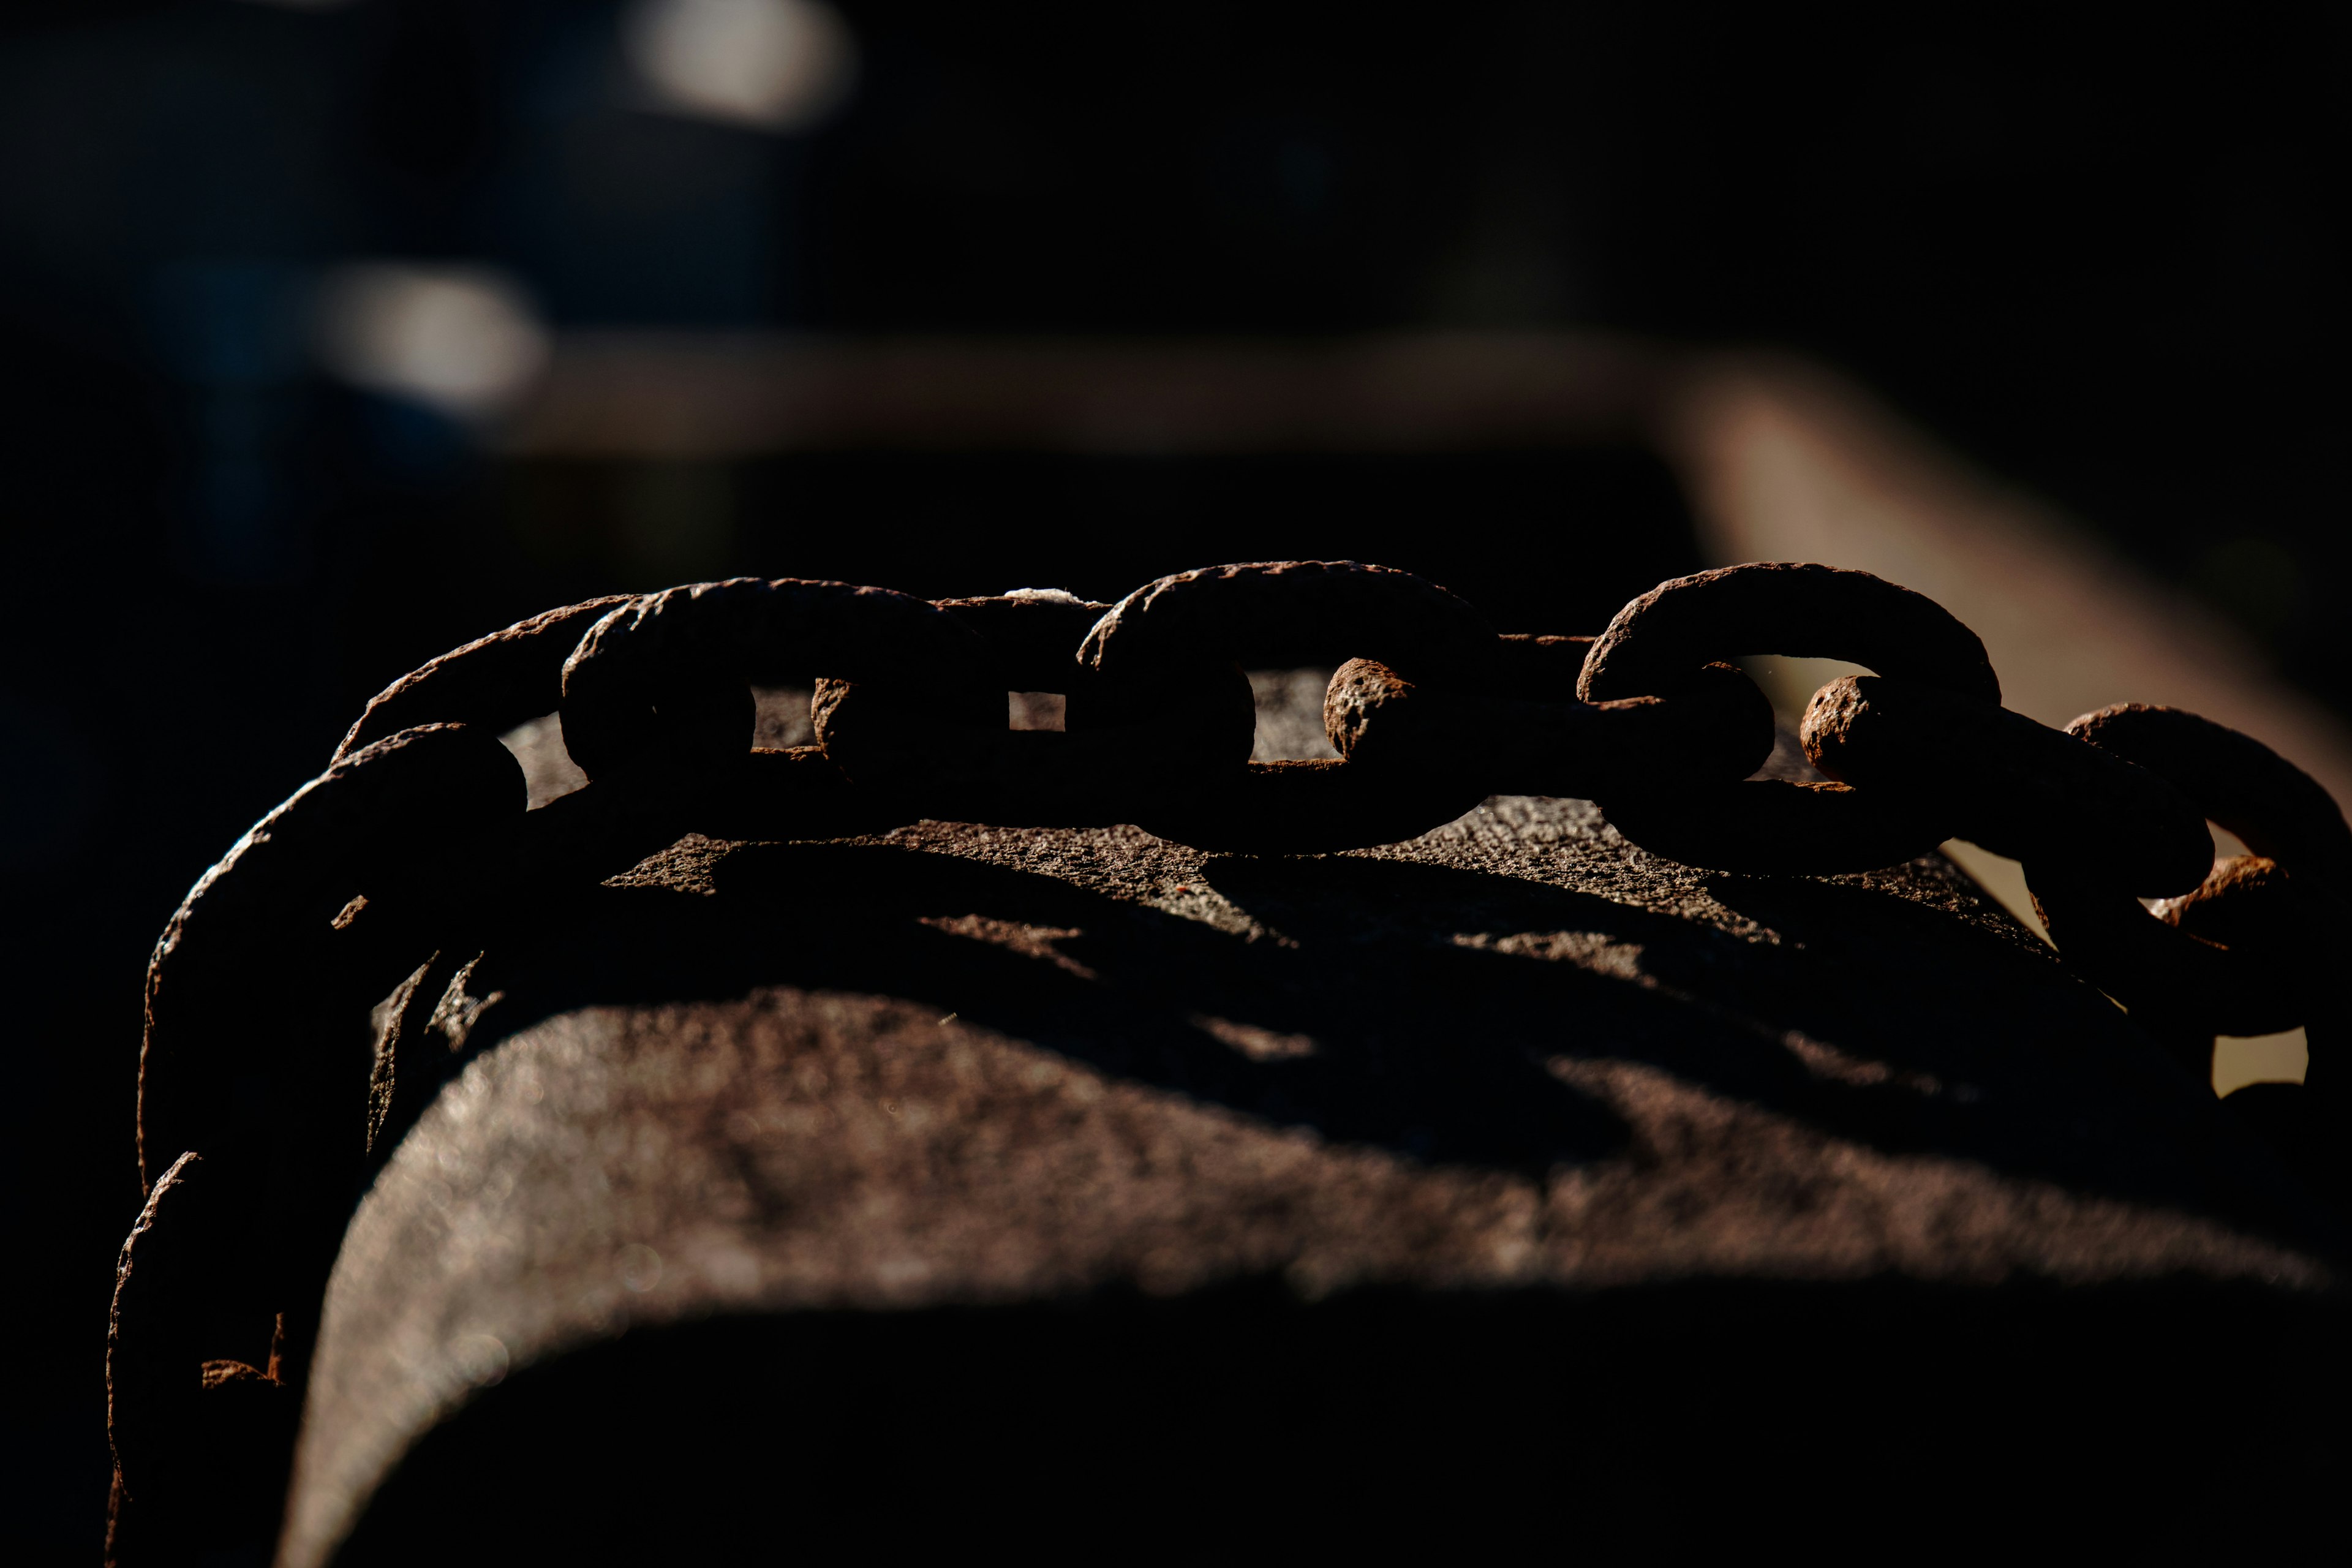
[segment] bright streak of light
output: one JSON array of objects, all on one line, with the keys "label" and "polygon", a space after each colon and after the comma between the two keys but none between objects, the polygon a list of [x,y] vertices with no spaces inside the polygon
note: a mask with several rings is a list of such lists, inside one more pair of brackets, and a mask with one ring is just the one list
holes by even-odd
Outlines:
[{"label": "bright streak of light", "polygon": [[504,272],[477,267],[375,262],[349,265],[330,274],[321,291],[320,321],[320,356],[329,371],[353,384],[425,405],[453,417],[470,420],[492,417],[508,410],[531,387],[549,358],[549,338],[520,287]]},{"label": "bright streak of light", "polygon": [[626,57],[658,106],[673,111],[776,132],[803,129],[819,121],[846,100],[857,69],[855,39],[838,13],[820,0],[640,0],[624,24],[623,41]]}]

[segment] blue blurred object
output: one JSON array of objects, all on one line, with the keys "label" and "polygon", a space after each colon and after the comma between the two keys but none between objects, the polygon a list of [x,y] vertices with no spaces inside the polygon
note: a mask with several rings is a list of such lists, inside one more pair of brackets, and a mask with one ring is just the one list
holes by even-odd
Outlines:
[{"label": "blue blurred object", "polygon": [[361,400],[361,418],[372,450],[392,474],[412,484],[431,484],[447,480],[463,473],[474,454],[473,436],[455,419],[411,400],[383,396],[367,396]]},{"label": "blue blurred object", "polygon": [[199,578],[245,583],[283,582],[299,576],[309,566],[306,500],[299,482],[309,365],[307,322],[314,274],[310,268],[278,260],[207,260],[169,262],[157,269],[154,287],[156,339],[162,362],[189,389],[191,450],[174,510],[182,519],[181,546],[190,570]]}]

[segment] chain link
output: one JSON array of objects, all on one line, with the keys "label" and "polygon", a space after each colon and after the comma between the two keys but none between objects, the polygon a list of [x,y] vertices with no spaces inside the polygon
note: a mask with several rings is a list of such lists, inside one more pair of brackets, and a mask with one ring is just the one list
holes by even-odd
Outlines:
[{"label": "chain link", "polygon": [[[214,1301],[257,1336],[252,1363],[205,1383],[299,1385],[320,1292],[352,1192],[450,1068],[387,1026],[363,1087],[337,1047],[380,997],[433,992],[564,887],[591,885],[692,832],[744,839],[834,838],[929,819],[1078,827],[1120,823],[1213,852],[1324,853],[1411,839],[1506,793],[1586,797],[1635,847],[1711,872],[1823,875],[1881,869],[1960,837],[2021,860],[2060,953],[2202,1072],[2215,1037],[2311,1026],[2315,1059],[2341,1006],[2326,959],[2352,928],[2352,832],[2324,788],[2256,741],[2191,714],[2135,705],[2100,710],[2057,731],[2008,710],[1980,640],[1934,601],[1865,574],[1798,563],[1740,565],[1664,583],[1629,604],[1597,637],[1497,634],[1468,603],[1412,574],[1345,562],[1216,566],[1160,579],[1108,606],[1048,590],[936,602],[836,582],[738,579],[557,608],[449,652],[378,695],[320,775],[259,823],[197,884],[160,940],[150,969],[138,1117],[148,1237],[182,1187],[238,1218],[214,1269]],[[1826,783],[1754,777],[1775,746],[1770,703],[1728,659],[1755,654],[1844,658],[1877,672],[1825,685],[1806,710],[1800,739]],[[1324,724],[1339,760],[1255,763],[1249,668],[1332,666]],[[152,1407],[153,1353],[123,1350],[158,1313],[152,1238],[124,1249],[110,1366],[118,1425]],[[532,811],[500,733],[552,711],[588,786]],[[751,684],[811,687],[816,745],[755,752]],[[1006,691],[1064,694],[1065,731],[1009,730]],[[118,1431],[118,1525],[152,1462],[150,1435]],[[278,1016],[257,1019],[245,1000],[292,972],[299,977]],[[2213,864],[2207,818],[2240,835],[2255,855]]]},{"label": "chain link", "polygon": [[2103,754],[2120,757],[2165,780],[2192,803],[2190,811],[2235,833],[2256,855],[2206,862],[2151,914],[2113,886],[2055,856],[2029,858],[2024,867],[2038,910],[2061,949],[2095,982],[2137,1014],[2157,1021],[2192,1055],[2215,1034],[2254,1035],[2327,1023],[2336,988],[2330,956],[2347,934],[2346,897],[2352,885],[2352,835],[2335,802],[2315,780],[2249,737],[2191,713],[2128,703],[2098,710],[2072,721],[2067,732]]}]

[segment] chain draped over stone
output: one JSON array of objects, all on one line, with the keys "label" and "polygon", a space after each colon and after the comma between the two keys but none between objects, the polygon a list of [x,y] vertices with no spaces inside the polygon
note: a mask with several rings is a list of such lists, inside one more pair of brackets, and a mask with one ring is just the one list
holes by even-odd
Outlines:
[{"label": "chain draped over stone", "polygon": [[[1596,637],[1496,632],[1468,603],[1413,574],[1352,562],[1213,566],[1162,578],[1107,606],[1048,590],[929,603],[886,589],[797,579],[734,579],[556,608],[451,651],[372,700],[325,771],[258,824],[194,887],[158,942],[149,973],[139,1100],[140,1162],[151,1205],[122,1258],[110,1356],[120,1530],[142,1504],[156,1423],[200,1394],[289,1430],[341,1200],[422,1105],[383,1060],[367,1086],[320,1044],[318,1019],[365,1010],[394,988],[450,984],[488,933],[568,883],[614,874],[691,831],[738,838],[832,838],[930,818],[1020,826],[1129,825],[1202,849],[1244,854],[1328,853],[1413,838],[1507,793],[1591,798],[1622,838],[1650,853],[1727,875],[1837,875],[1902,863],[1958,837],[2021,860],[2060,952],[2196,1066],[2214,1037],[2312,1026],[2315,1087],[2340,1005],[2326,961],[2352,917],[2352,831],[2322,786],[2257,741],[2187,712],[2125,704],[2051,729],[2007,710],[1980,640],[1933,600],[1864,573],[1804,563],[1748,563],[1665,582],[1627,605]],[[252,1324],[250,1361],[169,1368],[148,1324],[172,1321],[178,1240],[157,1239],[184,1210],[254,1258],[236,1300],[203,1308]],[[1337,760],[1253,763],[1255,705],[1244,668],[1335,667],[1323,713]],[[1750,654],[1845,658],[1874,672],[1826,684],[1805,712],[1800,740],[1825,783],[1754,777],[1776,745],[1770,703],[1729,660]],[[589,785],[530,812],[500,733],[553,711]],[[751,685],[812,686],[816,746],[753,749]],[[292,954],[303,976],[289,1022],[257,1028],[236,998]],[[1006,691],[1063,693],[1066,731],[1009,730]],[[2207,819],[2235,831],[2255,853],[2214,864]]]}]

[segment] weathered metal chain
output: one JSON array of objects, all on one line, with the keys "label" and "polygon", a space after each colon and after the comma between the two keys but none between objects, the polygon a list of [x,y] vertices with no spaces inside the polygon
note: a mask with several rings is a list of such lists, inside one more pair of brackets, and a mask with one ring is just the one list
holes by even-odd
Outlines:
[{"label": "weathered metal chain", "polygon": [[[2021,860],[2061,953],[2204,1070],[2214,1037],[2311,1025],[2315,1060],[2339,1007],[2323,956],[2352,922],[2352,831],[2321,786],[2256,741],[2190,714],[2132,705],[2099,710],[2058,731],[2007,710],[1981,642],[1937,604],[1865,574],[1810,564],[1752,563],[1666,582],[1630,603],[1597,637],[1496,634],[1469,604],[1414,574],[1349,562],[1216,566],[1157,580],[1109,606],[1044,591],[936,602],[845,583],[738,579],[554,609],[444,655],[374,699],[322,773],[257,826],[193,890],[160,941],[150,971],[138,1115],[147,1238],[174,1205],[219,1215],[200,1315],[240,1324],[247,1356],[201,1384],[299,1385],[320,1288],[352,1190],[439,1080],[394,1058],[411,996],[432,1000],[500,930],[525,926],[548,897],[604,879],[694,830],[724,837],[827,838],[932,818],[1019,826],[1133,826],[1201,848],[1242,854],[1327,853],[1416,837],[1502,793],[1587,797],[1641,849],[1715,872],[1818,875],[1871,871],[1960,837]],[[155,1241],[124,1249],[114,1352],[121,1499],[140,1494],[141,1437],[200,1384],[155,1384],[160,1323],[198,1310],[154,1277]],[[1769,702],[1727,659],[1748,654],[1841,658],[1877,672],[1825,685],[1804,715],[1801,741],[1827,783],[1754,778],[1775,745]],[[1336,667],[1323,716],[1339,760],[1253,763],[1255,707],[1244,668]],[[589,785],[532,811],[501,733],[552,711]],[[811,687],[817,745],[754,751],[751,685]],[[332,1038],[387,994],[394,1000],[364,1095]],[[1064,731],[1009,730],[1006,691],[1064,693]],[[2256,855],[2213,864],[2207,818],[2238,832]],[[285,994],[289,971],[299,994],[266,1020],[245,999]]]},{"label": "weathered metal chain", "polygon": [[[2334,931],[2352,869],[2352,832],[2319,785],[2251,738],[2170,710],[2112,708],[2056,731],[2007,710],[1979,639],[1932,601],[1865,574],[1803,563],[1751,563],[1665,583],[1629,604],[1597,638],[1496,635],[1469,605],[1425,579],[1374,565],[1303,562],[1213,567],[1160,579],[1110,606],[1047,592],[929,603],[887,590],[823,581],[737,579],[552,610],[441,657],[374,699],[323,774],[261,823],[193,892],[157,948],[142,1080],[142,1159],[150,1183],[179,1152],[224,1137],[223,1074],[196,1065],[202,1023],[239,966],[205,955],[207,943],[280,959],[291,943],[323,944],[362,988],[415,962],[401,937],[561,876],[583,845],[666,831],[672,819],[775,837],[830,836],[928,817],[1073,826],[1123,822],[1213,851],[1320,853],[1410,838],[1502,792],[1590,797],[1632,843],[1686,864],[1732,873],[1835,874],[1893,865],[1957,836],[2026,862],[2055,938],[2095,981],[2179,1035],[2287,1027],[2313,1010],[2311,943]],[[1769,705],[1727,658],[1759,652],[1850,658],[1880,672],[1825,685],[1805,715],[1801,738],[1826,784],[1751,778],[1774,743]],[[1338,762],[1252,763],[1254,706],[1242,667],[1338,665],[1324,711]],[[552,710],[589,788],[522,815],[519,776],[494,736]],[[753,751],[751,684],[814,687],[816,747]],[[1064,692],[1064,732],[1006,729],[1005,690]],[[2263,857],[2213,868],[2205,817],[2238,830]],[[2134,900],[2169,900],[2152,920]],[[359,963],[376,946],[407,956]]]}]

